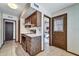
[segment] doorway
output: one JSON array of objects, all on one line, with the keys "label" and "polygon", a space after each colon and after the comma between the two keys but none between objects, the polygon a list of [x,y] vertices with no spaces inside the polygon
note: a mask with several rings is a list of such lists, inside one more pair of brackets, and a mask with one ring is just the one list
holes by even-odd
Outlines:
[{"label": "doorway", "polygon": [[52,37],[52,42],[53,46],[55,46],[61,48],[65,50],[67,50],[67,14],[62,14],[64,15],[57,16],[52,18],[53,22],[52,23],[53,27],[52,25],[53,29],[52,27],[53,31],[53,34],[52,35],[53,39]]},{"label": "doorway", "polygon": [[4,42],[7,41],[13,40],[17,37],[14,36],[16,35],[15,32],[15,27],[16,29],[15,25],[15,21],[6,19],[4,19]]},{"label": "doorway", "polygon": [[13,40],[13,23],[11,22],[5,22],[5,41]]},{"label": "doorway", "polygon": [[48,16],[44,15],[44,26],[43,24],[44,28],[44,50],[48,49],[49,47],[50,42],[49,39],[49,22],[50,18]]}]

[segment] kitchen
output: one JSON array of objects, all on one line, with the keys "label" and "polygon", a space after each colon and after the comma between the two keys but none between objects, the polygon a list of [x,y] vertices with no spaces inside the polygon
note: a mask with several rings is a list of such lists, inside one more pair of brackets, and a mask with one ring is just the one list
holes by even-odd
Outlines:
[{"label": "kitchen", "polygon": [[[36,11],[33,11],[30,15],[25,18],[23,23],[20,21],[25,29],[25,31],[22,31],[21,34],[21,42],[23,49],[31,55],[35,55],[39,53],[40,51],[41,53],[41,12],[34,10]],[[21,28],[23,29],[22,26]],[[30,8],[30,10],[31,10],[31,9]],[[28,11],[28,13],[29,13],[29,12]]]}]

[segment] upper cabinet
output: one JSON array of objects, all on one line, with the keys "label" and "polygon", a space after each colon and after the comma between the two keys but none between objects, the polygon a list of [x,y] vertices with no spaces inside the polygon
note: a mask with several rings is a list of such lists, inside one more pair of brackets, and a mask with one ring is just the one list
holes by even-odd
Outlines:
[{"label": "upper cabinet", "polygon": [[32,26],[37,26],[37,12],[36,12],[32,14],[31,18],[31,22]]},{"label": "upper cabinet", "polygon": [[25,19],[25,23],[27,27],[29,25],[31,27],[37,27],[41,26],[41,12],[35,11],[34,13]]}]

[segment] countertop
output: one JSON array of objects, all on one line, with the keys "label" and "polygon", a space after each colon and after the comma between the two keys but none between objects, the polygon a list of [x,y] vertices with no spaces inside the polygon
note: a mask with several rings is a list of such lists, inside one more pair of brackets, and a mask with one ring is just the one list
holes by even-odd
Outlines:
[{"label": "countertop", "polygon": [[41,34],[37,34],[25,33],[21,33],[23,34],[30,37],[36,37],[41,36]]}]

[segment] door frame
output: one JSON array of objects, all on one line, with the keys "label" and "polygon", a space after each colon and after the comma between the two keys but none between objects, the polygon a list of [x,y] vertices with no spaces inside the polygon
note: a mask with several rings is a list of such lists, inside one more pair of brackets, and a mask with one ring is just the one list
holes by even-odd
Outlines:
[{"label": "door frame", "polygon": [[20,18],[18,21],[18,41],[16,41],[20,43],[21,36],[20,29]]},{"label": "door frame", "polygon": [[[54,25],[53,22],[54,20],[53,19],[59,17],[66,15],[66,21],[65,19],[66,25],[66,31],[65,35],[66,43],[66,52],[67,50],[67,13],[64,14],[63,14],[56,16],[52,17],[52,33],[53,33],[53,28],[54,28],[53,25]],[[53,34],[52,35],[52,46],[54,46],[53,43]],[[61,49],[63,48],[57,47]]]},{"label": "door frame", "polygon": [[[16,21],[15,20],[5,19],[4,17],[3,22],[3,43],[5,43],[5,22],[12,22],[13,23],[13,27],[14,29],[14,22],[15,24],[15,40],[13,37],[13,40],[17,41],[16,40]],[[13,36],[14,37],[14,33]],[[14,30],[13,30],[13,31],[14,31]]]},{"label": "door frame", "polygon": [[49,46],[52,46],[51,37],[51,30],[50,32],[51,28],[51,18],[49,16],[45,15],[44,16],[44,17],[49,18]]}]

